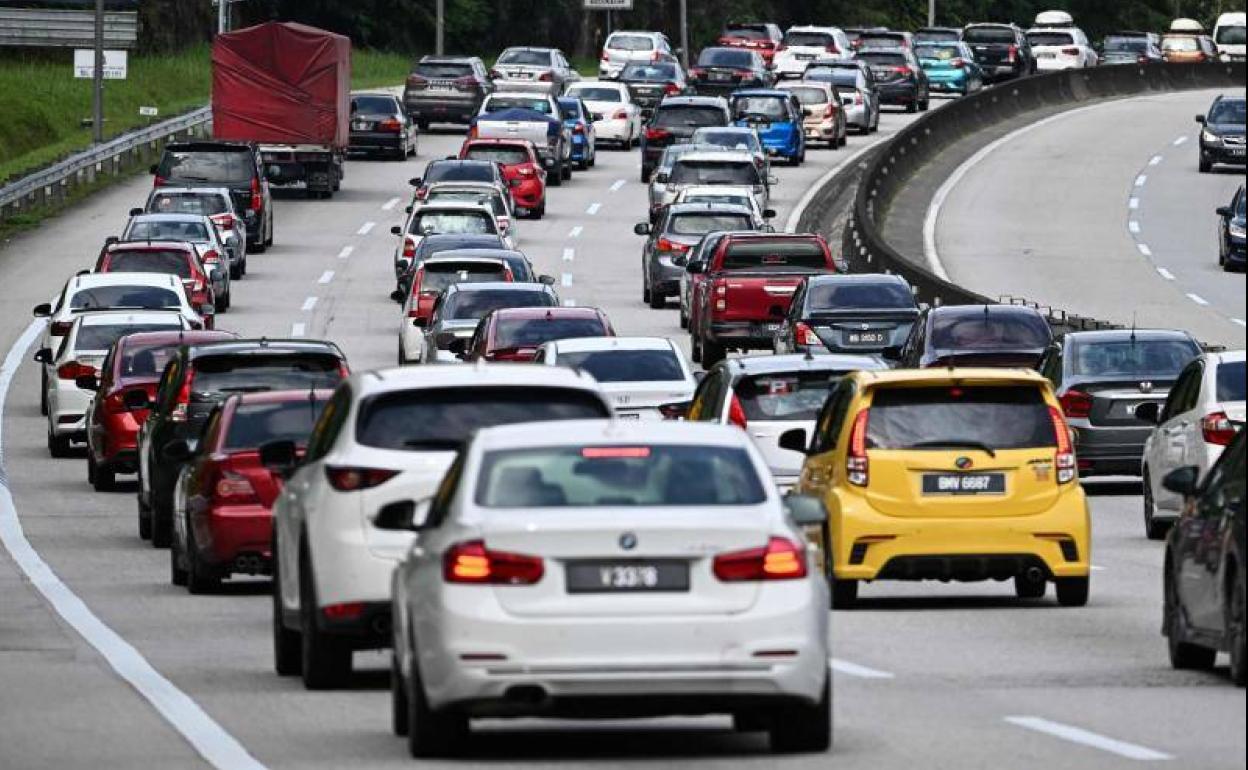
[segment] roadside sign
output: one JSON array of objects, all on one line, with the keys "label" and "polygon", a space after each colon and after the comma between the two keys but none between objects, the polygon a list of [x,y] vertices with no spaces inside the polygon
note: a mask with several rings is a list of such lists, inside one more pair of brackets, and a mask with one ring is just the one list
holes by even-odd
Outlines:
[{"label": "roadside sign", "polygon": [[145,117],[157,117],[159,114],[158,108],[153,106],[140,106],[138,110],[140,116]]},{"label": "roadside sign", "polygon": [[[128,52],[123,50],[104,50],[104,58],[103,79],[125,80],[127,76]],[[74,49],[74,77],[80,79],[94,79],[94,51],[90,49]]]},{"label": "roadside sign", "polygon": [[608,11],[629,11],[633,10],[633,0],[583,0],[585,10]]}]

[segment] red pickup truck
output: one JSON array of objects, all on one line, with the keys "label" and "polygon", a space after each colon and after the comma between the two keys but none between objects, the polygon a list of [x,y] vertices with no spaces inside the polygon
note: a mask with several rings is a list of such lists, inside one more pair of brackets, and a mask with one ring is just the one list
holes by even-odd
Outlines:
[{"label": "red pickup truck", "polygon": [[727,349],[771,349],[775,332],[786,315],[797,287],[808,275],[837,272],[836,264],[824,238],[816,234],[784,234],[741,232],[726,235],[704,262],[690,263],[687,267],[693,278],[689,325],[694,361],[699,361],[708,370],[725,357]]}]

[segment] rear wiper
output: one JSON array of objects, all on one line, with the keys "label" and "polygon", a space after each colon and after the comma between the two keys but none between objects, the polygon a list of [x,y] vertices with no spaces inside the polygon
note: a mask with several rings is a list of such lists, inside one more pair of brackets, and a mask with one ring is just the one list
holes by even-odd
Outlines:
[{"label": "rear wiper", "polygon": [[251,386],[235,386],[219,388],[215,392],[224,393],[253,393],[268,392],[272,390],[272,387],[265,385],[255,385]]},{"label": "rear wiper", "polygon": [[996,457],[996,450],[992,447],[982,442],[970,440],[934,440],[912,444],[910,448],[963,448],[978,449],[985,452],[991,457]]},{"label": "rear wiper", "polygon": [[404,447],[412,449],[433,449],[458,450],[463,446],[463,442],[450,439],[411,439],[403,442]]}]

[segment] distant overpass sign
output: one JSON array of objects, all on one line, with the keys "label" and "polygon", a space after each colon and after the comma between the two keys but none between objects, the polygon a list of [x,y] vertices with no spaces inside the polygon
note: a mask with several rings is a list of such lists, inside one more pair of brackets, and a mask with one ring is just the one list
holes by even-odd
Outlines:
[{"label": "distant overpass sign", "polygon": [[[0,8],[0,47],[40,47],[85,48],[93,47],[95,38],[95,15],[93,11],[10,8]],[[138,28],[137,11],[109,11],[105,13],[104,34],[104,46],[111,49],[127,49],[136,47]]]},{"label": "distant overpass sign", "polygon": [[584,0],[584,10],[607,11],[629,11],[633,10],[633,0]]}]

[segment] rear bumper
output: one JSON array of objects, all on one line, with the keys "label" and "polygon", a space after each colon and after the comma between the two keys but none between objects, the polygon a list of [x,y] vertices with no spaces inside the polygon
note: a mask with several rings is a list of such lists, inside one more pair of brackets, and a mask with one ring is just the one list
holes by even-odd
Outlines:
[{"label": "rear bumper", "polygon": [[1091,427],[1078,421],[1073,421],[1072,426],[1076,431],[1075,449],[1080,476],[1107,475],[1140,475],[1145,444],[1150,433],[1150,428],[1103,428]]},{"label": "rear bumper", "polygon": [[917,83],[897,83],[895,84],[880,84],[878,87],[881,103],[887,105],[906,105],[917,101],[919,89]]},{"label": "rear bumper", "polygon": [[963,92],[966,88],[969,80],[967,73],[955,70],[947,72],[939,71],[928,71],[929,88],[938,91]]},{"label": "rear bumper", "polygon": [[231,572],[249,570],[235,570],[239,556],[258,557],[263,575],[271,573],[273,520],[271,511],[261,504],[234,506],[219,506],[193,518],[196,540],[200,550],[199,557],[206,563]]},{"label": "rear bumper", "polygon": [[512,198],[517,207],[532,210],[540,207],[545,197],[545,187],[540,181],[532,180],[524,182],[518,186],[509,186]]},{"label": "rear bumper", "polygon": [[475,96],[466,98],[418,98],[407,96],[404,103],[409,116],[415,120],[428,121],[470,122],[479,110],[483,98]]},{"label": "rear bumper", "polygon": [[737,321],[713,321],[709,326],[708,338],[712,341],[732,348],[749,349],[772,349],[774,342],[774,329],[769,330],[766,326],[767,322]]}]

